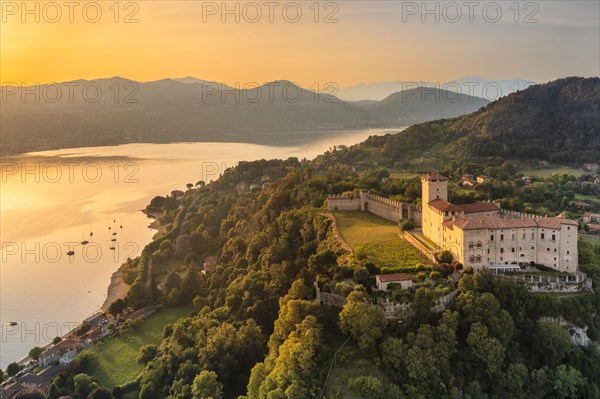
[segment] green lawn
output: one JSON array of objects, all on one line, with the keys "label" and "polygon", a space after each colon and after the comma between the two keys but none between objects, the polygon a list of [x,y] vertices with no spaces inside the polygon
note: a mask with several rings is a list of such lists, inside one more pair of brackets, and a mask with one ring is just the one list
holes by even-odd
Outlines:
[{"label": "green lawn", "polygon": [[136,361],[139,349],[143,346],[149,344],[154,344],[158,345],[161,341],[164,326],[188,315],[193,309],[193,305],[174,308],[167,308],[149,317],[139,328],[137,332],[121,337],[108,338],[101,341],[92,348],[91,352],[96,355],[91,367],[90,374],[98,380],[99,384],[110,388],[134,380],[143,369]]},{"label": "green lawn", "polygon": [[398,239],[398,225],[387,220],[366,212],[354,211],[356,212],[335,212],[334,214],[338,230],[346,243],[355,250],[361,245],[367,242],[374,241],[384,241]]},{"label": "green lawn", "polygon": [[407,241],[401,238],[397,238],[393,240],[383,241],[371,241],[360,246],[355,252],[356,257],[373,263],[379,267],[382,273],[393,272],[412,272],[418,270],[420,265],[432,266],[432,262],[411,244]]},{"label": "green lawn", "polygon": [[398,236],[398,228],[396,224],[372,214],[364,212],[335,212],[335,216],[338,229],[344,241],[354,249],[356,257],[373,263],[381,268],[382,272],[405,271],[413,271],[419,264],[431,265],[430,261],[410,243]]}]

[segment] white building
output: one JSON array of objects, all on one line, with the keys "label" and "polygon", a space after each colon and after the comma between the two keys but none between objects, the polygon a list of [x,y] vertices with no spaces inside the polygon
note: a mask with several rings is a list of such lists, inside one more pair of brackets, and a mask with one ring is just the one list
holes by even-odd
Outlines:
[{"label": "white building", "polygon": [[485,267],[493,269],[516,269],[522,266],[531,266],[539,264],[564,272],[573,273],[578,271],[577,233],[578,225],[576,221],[560,217],[542,217],[501,210],[497,204],[491,202],[457,205],[448,202],[448,179],[436,173],[422,176],[422,224],[423,234],[442,249],[450,251],[455,259],[467,266],[479,269]]},{"label": "white building", "polygon": [[388,289],[388,285],[393,283],[401,285],[402,289],[408,289],[413,285],[411,277],[409,275],[401,273],[394,274],[376,275],[376,285],[379,291],[385,291]]}]

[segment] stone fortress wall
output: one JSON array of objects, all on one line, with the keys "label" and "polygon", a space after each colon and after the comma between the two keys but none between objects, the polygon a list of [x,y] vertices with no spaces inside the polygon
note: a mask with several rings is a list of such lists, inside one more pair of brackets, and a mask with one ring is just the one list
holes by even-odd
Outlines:
[{"label": "stone fortress wall", "polygon": [[370,194],[368,190],[361,190],[359,197],[334,195],[328,197],[327,202],[327,207],[329,212],[340,211],[364,211],[369,212],[395,223],[410,220],[418,226],[421,226],[421,208],[412,204],[403,203],[383,197]]}]

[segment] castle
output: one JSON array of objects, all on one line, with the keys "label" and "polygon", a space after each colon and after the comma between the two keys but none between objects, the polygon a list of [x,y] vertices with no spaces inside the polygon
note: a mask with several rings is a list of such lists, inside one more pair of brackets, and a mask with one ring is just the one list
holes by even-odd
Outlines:
[{"label": "castle", "polygon": [[577,221],[560,217],[541,217],[502,210],[496,203],[488,202],[457,205],[448,202],[448,179],[436,173],[421,176],[422,188],[422,233],[443,250],[449,250],[456,260],[475,269],[485,268],[507,270],[518,269],[523,266],[543,265],[562,272],[574,273],[578,271],[577,229],[578,225]]},{"label": "castle", "polygon": [[507,271],[518,270],[522,267],[540,264],[562,272],[573,273],[578,272],[578,252],[577,247],[578,225],[576,221],[560,217],[543,217],[501,209],[497,203],[487,202],[458,205],[448,202],[448,178],[436,173],[421,176],[422,188],[422,203],[421,207],[392,200],[370,194],[367,190],[360,190],[360,196],[330,196],[327,201],[328,211],[367,211],[394,222],[409,220],[422,227],[422,234],[440,249],[450,251],[454,258],[466,266],[471,266],[477,270],[484,268]]}]

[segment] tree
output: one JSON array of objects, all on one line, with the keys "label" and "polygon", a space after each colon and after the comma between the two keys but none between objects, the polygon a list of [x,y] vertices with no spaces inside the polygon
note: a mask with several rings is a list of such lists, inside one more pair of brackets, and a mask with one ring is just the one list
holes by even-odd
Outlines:
[{"label": "tree", "polygon": [[500,371],[505,356],[504,349],[498,340],[489,335],[487,327],[479,322],[472,324],[471,329],[467,336],[466,340],[468,345],[469,354],[473,360],[472,364],[474,369],[472,370],[474,375],[483,375],[476,370],[482,370],[487,372],[489,377]]},{"label": "tree", "polygon": [[28,356],[32,359],[37,359],[41,354],[44,350],[43,348],[39,347],[35,346],[37,347],[34,347],[29,351]]},{"label": "tree", "polygon": [[181,287],[181,278],[178,273],[175,270],[171,270],[167,275],[164,282],[165,292],[169,292],[173,289],[180,289]]},{"label": "tree", "polygon": [[20,370],[20,366],[15,362],[13,362],[8,365],[6,369],[6,373],[11,377],[17,374]]},{"label": "tree", "polygon": [[111,303],[111,304],[108,309],[108,312],[115,317],[122,313],[125,309],[126,308],[126,304],[124,300],[120,298]]},{"label": "tree", "polygon": [[76,395],[80,398],[85,398],[89,395],[91,391],[97,388],[97,383],[95,383],[89,375],[82,373],[75,375],[73,380],[74,384],[74,391]]},{"label": "tree", "polygon": [[44,393],[36,388],[30,388],[25,390],[24,390],[17,393],[14,397],[14,399],[46,399],[46,397]]},{"label": "tree", "polygon": [[127,294],[127,302],[135,309],[139,309],[149,304],[150,294],[143,280],[138,278],[133,284],[130,288]]},{"label": "tree", "polygon": [[582,376],[580,371],[564,364],[557,367],[554,373],[554,380],[553,391],[557,398],[565,398],[574,399],[579,397],[578,393],[579,389],[586,381]]},{"label": "tree", "polygon": [[140,364],[145,365],[149,362],[154,358],[155,358],[158,353],[158,347],[155,345],[150,345],[150,344],[144,346],[140,348],[138,357],[137,358],[137,362]]},{"label": "tree", "polygon": [[88,395],[87,399],[114,399],[114,397],[112,393],[108,388],[100,386],[91,391],[92,392]]},{"label": "tree", "polygon": [[59,336],[55,337],[52,341],[52,344],[55,345],[62,341],[62,338]]},{"label": "tree", "polygon": [[290,288],[289,293],[290,297],[294,299],[307,299],[311,297],[313,292],[312,288],[307,287],[302,279],[298,279],[293,282]]},{"label": "tree", "polygon": [[48,392],[48,399],[58,399],[60,395],[59,389],[56,383],[53,382],[50,386]]},{"label": "tree", "polygon": [[376,342],[382,335],[387,323],[382,309],[378,307],[374,307],[366,303],[364,294],[362,292],[354,291],[348,297],[348,301],[340,313],[340,317],[339,326],[343,333],[352,335],[361,349],[365,350],[373,347]]},{"label": "tree", "polygon": [[450,251],[446,250],[445,250],[441,252],[438,257],[441,263],[451,263],[453,259],[453,257]]},{"label": "tree", "polygon": [[570,335],[568,331],[563,328],[557,323],[539,322],[535,328],[534,337],[531,349],[532,354],[537,362],[538,366],[548,366],[553,368],[560,365],[570,346]]},{"label": "tree", "polygon": [[368,286],[369,279],[370,275],[368,270],[367,268],[363,266],[358,266],[354,271],[353,275],[353,279],[355,282],[364,286]]},{"label": "tree", "polygon": [[222,399],[222,384],[218,382],[216,373],[210,371],[204,370],[195,377],[192,385],[192,389],[193,399]]}]

